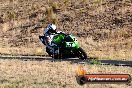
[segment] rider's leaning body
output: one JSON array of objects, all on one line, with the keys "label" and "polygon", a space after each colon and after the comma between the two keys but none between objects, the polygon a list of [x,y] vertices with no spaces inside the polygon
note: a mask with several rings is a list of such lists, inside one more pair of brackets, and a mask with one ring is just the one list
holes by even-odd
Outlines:
[{"label": "rider's leaning body", "polygon": [[[53,43],[52,42],[53,38],[55,35],[56,34],[62,32],[60,31],[57,32],[56,29],[57,31],[56,27],[57,28],[55,24],[48,24],[48,26],[44,29],[45,43],[49,49],[54,50],[54,47],[57,47],[57,45]],[[63,31],[63,33],[64,33],[64,32]]]}]

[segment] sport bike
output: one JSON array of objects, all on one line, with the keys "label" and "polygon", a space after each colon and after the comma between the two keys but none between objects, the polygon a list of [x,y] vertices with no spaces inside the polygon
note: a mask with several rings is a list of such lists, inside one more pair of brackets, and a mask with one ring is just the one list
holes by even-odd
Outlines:
[{"label": "sport bike", "polygon": [[54,50],[52,50],[47,47],[49,45],[46,45],[44,41],[45,41],[46,37],[45,39],[45,36],[39,36],[39,38],[41,41],[46,47],[46,51],[48,54],[50,56],[55,59],[59,58],[58,59],[62,58],[60,59],[72,58],[76,58],[76,57],[82,60],[86,60],[87,59],[87,55],[85,51],[81,48],[75,36],[71,35],[72,34],[59,33],[53,37],[52,42],[53,43],[57,45],[57,47],[54,47]]}]

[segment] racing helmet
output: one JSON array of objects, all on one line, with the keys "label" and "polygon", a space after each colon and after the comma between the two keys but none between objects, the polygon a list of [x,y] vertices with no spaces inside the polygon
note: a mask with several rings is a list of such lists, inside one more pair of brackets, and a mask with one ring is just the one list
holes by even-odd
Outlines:
[{"label": "racing helmet", "polygon": [[49,30],[48,31],[52,32],[56,32],[56,25],[52,24],[49,24],[48,27]]}]

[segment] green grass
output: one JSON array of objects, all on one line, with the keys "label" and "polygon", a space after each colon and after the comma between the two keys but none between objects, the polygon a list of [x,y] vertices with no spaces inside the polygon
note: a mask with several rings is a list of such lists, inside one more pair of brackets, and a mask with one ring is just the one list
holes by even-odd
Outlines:
[{"label": "green grass", "polygon": [[95,59],[92,59],[89,63],[92,65],[96,65],[94,64],[98,65],[101,65],[101,62]]}]

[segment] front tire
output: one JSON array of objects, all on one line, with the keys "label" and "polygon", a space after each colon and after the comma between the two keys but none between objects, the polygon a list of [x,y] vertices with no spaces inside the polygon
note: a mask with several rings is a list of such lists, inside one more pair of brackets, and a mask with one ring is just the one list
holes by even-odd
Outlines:
[{"label": "front tire", "polygon": [[88,59],[87,58],[87,55],[85,51],[80,47],[81,48],[78,48],[77,52],[76,50],[76,55],[79,59],[84,60]]}]

